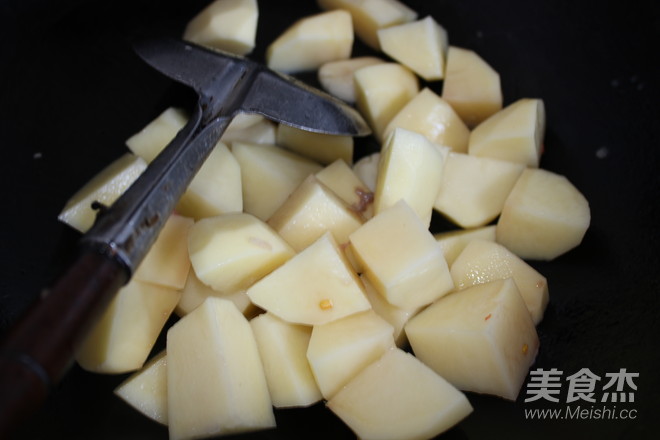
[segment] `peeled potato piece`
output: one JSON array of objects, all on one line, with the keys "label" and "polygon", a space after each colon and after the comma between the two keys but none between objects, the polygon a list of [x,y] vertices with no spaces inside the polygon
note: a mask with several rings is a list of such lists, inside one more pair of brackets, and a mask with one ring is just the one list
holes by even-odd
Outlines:
[{"label": "peeled potato piece", "polygon": [[254,50],[257,27],[258,15],[258,5],[256,0],[216,0],[204,9],[189,22],[184,32],[183,38],[188,41],[240,55],[246,55]]},{"label": "peeled potato piece", "polygon": [[300,19],[283,32],[279,37],[268,46],[266,53],[266,61],[269,68],[286,73],[292,73],[316,69],[327,62],[350,58],[354,39],[353,28],[350,14],[343,10],[335,10],[310,16]]},{"label": "peeled potato piece", "polygon": [[173,107],[169,107],[142,129],[126,140],[126,144],[133,153],[141,157],[147,162],[151,162],[172,140],[180,130],[184,127],[188,120],[187,116],[183,110]]},{"label": "peeled potato piece", "polygon": [[382,141],[386,136],[385,129],[390,120],[413,98],[417,95],[419,88],[419,82],[416,76],[407,68],[397,63],[383,63],[361,68],[355,72],[356,106],[371,127],[376,137]]},{"label": "peeled potato piece", "polygon": [[482,157],[478,157],[452,152],[448,157],[444,167],[438,195],[434,202],[434,208],[463,228],[477,227],[486,225],[499,215],[508,196],[524,168],[522,164]]},{"label": "peeled potato piece", "polygon": [[191,226],[188,238],[188,248],[193,269],[200,280],[219,292],[229,293],[246,288],[281,265],[293,256],[294,252],[288,244],[270,227],[264,222],[249,214],[243,213],[233,213],[201,220]]},{"label": "peeled potato piece", "polygon": [[400,200],[405,200],[428,228],[430,224],[434,205],[438,196],[443,178],[444,159],[438,148],[424,136],[418,133],[401,128],[397,128],[390,134],[382,148],[375,194],[374,207],[376,215],[397,203]]},{"label": "peeled potato piece", "polygon": [[174,214],[168,218],[154,243],[136,270],[133,276],[134,279],[179,290],[184,287],[190,267],[190,261],[187,246],[188,233],[194,221],[190,218]]},{"label": "peeled potato piece", "polygon": [[380,29],[378,33],[379,44],[383,52],[409,68],[427,81],[440,80],[444,78],[445,72],[446,57],[448,48],[448,39],[446,30],[440,25],[430,15],[423,19],[416,21]]},{"label": "peeled potato piece", "polygon": [[413,356],[399,349],[391,349],[384,354],[382,358],[365,368],[328,401],[327,406],[336,414],[354,431],[358,438],[367,439],[400,440],[426,439],[433,438],[455,425],[472,412],[472,407],[464,394]]},{"label": "peeled potato piece", "polygon": [[318,71],[318,78],[321,85],[327,92],[349,103],[355,103],[356,97],[354,78],[354,72],[360,68],[382,63],[386,62],[380,58],[367,56],[334,61],[323,64]]},{"label": "peeled potato piece", "polygon": [[467,152],[470,131],[448,102],[443,99],[429,88],[424,88],[415,96],[410,99],[389,121],[383,133],[386,138],[395,128],[403,128],[423,134],[431,141],[437,144],[445,146],[456,152]]},{"label": "peeled potato piece", "polygon": [[441,249],[426,226],[405,201],[401,200],[389,208],[379,213],[350,235],[351,249],[364,273],[379,293],[395,306],[409,310],[429,304],[452,290],[454,285]]},{"label": "peeled potato piece", "polygon": [[446,260],[450,268],[454,261],[470,241],[477,239],[485,240],[494,242],[496,239],[496,225],[490,225],[476,228],[446,231],[434,234],[434,236],[440,245]]},{"label": "peeled potato piece", "polygon": [[591,217],[588,201],[570,181],[565,177],[549,171],[540,169],[528,169],[523,172],[506,201],[497,225],[497,241],[522,258],[528,259],[551,260],[574,248],[580,244],[589,226]]},{"label": "peeled potato piece", "polygon": [[232,153],[240,165],[243,194],[244,212],[252,214],[265,221],[273,214],[286,199],[308,175],[316,173],[322,169],[321,165],[298,154],[273,145],[244,142],[233,142],[232,147]]},{"label": "peeled potato piece", "polygon": [[414,353],[419,359],[459,389],[481,393],[492,394],[511,400],[515,400],[538,351],[539,341],[534,324],[513,280],[509,278],[477,285],[444,297],[411,319],[406,325],[405,330]]},{"label": "peeled potato piece", "polygon": [[138,371],[132,375],[118,386],[113,392],[120,397],[135,409],[151,419],[164,425],[168,425],[167,398],[167,359],[166,352],[162,351],[151,359]]},{"label": "peeled potato piece", "polygon": [[175,440],[236,434],[275,427],[276,423],[263,367],[253,333],[249,323],[230,301],[218,298],[208,298],[202,305],[178,321],[167,333],[167,375],[169,431],[170,439]]},{"label": "peeled potato piece", "polygon": [[289,260],[283,265],[250,287],[247,292],[252,301],[258,306],[289,322],[310,325],[320,325],[369,309],[370,305],[365,296],[361,283],[330,232],[326,232],[323,236]]},{"label": "peeled potato piece", "polygon": [[448,50],[445,75],[442,91],[442,98],[449,102],[456,112],[469,127],[474,127],[492,115],[502,109],[502,94],[499,74],[475,52],[454,46],[450,46]]},{"label": "peeled potato piece", "polygon": [[292,324],[282,320],[270,313],[263,313],[250,321],[259,350],[273,404],[276,408],[295,407],[305,407],[320,401],[322,397],[307,359],[306,355],[312,331],[311,327],[302,325]]},{"label": "peeled potato piece", "polygon": [[158,336],[180,298],[180,293],[176,290],[143,282],[133,279],[119,291],[101,317],[81,343],[76,355],[76,360],[83,369],[97,373],[116,374],[139,370],[142,367],[154,345]]},{"label": "peeled potato piece", "polygon": [[411,21],[417,19],[417,13],[401,2],[396,0],[317,0],[317,4],[323,9],[327,10],[342,9],[349,11],[351,15],[356,35],[366,44],[374,49],[379,49],[379,45],[377,31],[382,28]]},{"label": "peeled potato piece", "polygon": [[549,300],[549,292],[547,279],[530,265],[500,244],[486,240],[476,239],[469,242],[453,263],[450,271],[457,290],[465,289],[474,285],[486,283],[491,281],[512,278],[515,282],[522,297],[535,324],[541,321]]},{"label": "peeled potato piece", "polygon": [[328,399],[335,394],[354,376],[362,369],[378,359],[389,349],[395,346],[392,326],[372,310],[368,310],[361,313],[354,314],[331,322],[326,324],[314,326],[312,332],[307,351],[307,359],[324,398]]},{"label": "peeled potato piece", "polygon": [[78,190],[66,203],[58,217],[59,220],[84,233],[93,225],[97,213],[92,207],[93,202],[98,202],[106,206],[112,205],[139,176],[146,169],[147,165],[143,159],[130,153],[125,153],[97,174]]},{"label": "peeled potato piece", "polygon": [[542,144],[545,131],[545,111],[543,101],[539,99],[533,99],[523,98],[511,104],[494,114],[474,128],[469,137],[468,153],[477,156],[488,157],[520,163],[530,167],[539,167]]}]

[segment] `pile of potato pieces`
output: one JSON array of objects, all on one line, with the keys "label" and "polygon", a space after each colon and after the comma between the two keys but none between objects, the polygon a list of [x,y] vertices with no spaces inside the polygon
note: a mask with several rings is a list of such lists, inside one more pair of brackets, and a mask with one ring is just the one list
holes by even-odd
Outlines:
[{"label": "pile of potato pieces", "polygon": [[[447,33],[431,16],[422,18],[397,0],[317,0],[324,12],[297,21],[267,48],[267,65],[288,74],[318,68],[319,82],[330,93],[358,106],[383,149],[354,163],[351,137],[314,134],[274,123],[254,114],[237,116],[188,189],[143,263],[81,346],[77,360],[85,370],[116,374],[136,371],[115,392],[149,418],[169,426],[171,438],[200,438],[275,427],[273,408],[306,407],[322,401],[361,438],[431,438],[455,425],[473,410],[462,390],[515,399],[540,346],[535,329],[548,303],[548,281],[522,259],[553,259],[579,244],[589,224],[589,206],[577,189],[564,177],[538,168],[545,123],[541,99],[523,99],[503,108],[498,74],[474,52],[448,45]],[[84,233],[93,223],[92,200],[111,205],[187,122],[185,112],[171,107],[126,142],[131,150],[96,176],[69,201],[59,218]],[[197,43],[243,55],[252,52],[258,17],[256,0],[216,0],[190,22],[183,37]],[[172,312],[181,317],[167,332],[167,351],[146,360]],[[428,227],[435,210],[463,229],[433,234]],[[381,54],[350,59],[354,35]],[[442,80],[442,96],[418,83]]]}]

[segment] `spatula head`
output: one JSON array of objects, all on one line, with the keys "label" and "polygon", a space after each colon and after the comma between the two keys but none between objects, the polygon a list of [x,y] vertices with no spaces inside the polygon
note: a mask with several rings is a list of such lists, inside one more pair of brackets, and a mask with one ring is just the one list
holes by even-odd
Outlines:
[{"label": "spatula head", "polygon": [[[134,47],[141,58],[161,73],[195,90],[204,104],[207,117],[228,116],[227,112],[257,113],[275,121],[310,131],[332,134],[358,136],[369,135],[370,129],[357,111],[342,101],[289,76],[272,71],[263,65],[239,56],[205,48],[191,43],[169,38],[143,40]],[[249,86],[240,88],[227,84],[227,77],[238,77],[250,82]]]}]

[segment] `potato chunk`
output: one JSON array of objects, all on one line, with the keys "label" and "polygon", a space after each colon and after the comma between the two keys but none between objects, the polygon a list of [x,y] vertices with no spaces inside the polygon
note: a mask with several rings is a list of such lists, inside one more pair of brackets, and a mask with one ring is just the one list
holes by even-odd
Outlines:
[{"label": "potato chunk", "polygon": [[97,373],[118,374],[137,370],[142,367],[155,343],[158,336],[175,307],[181,295],[176,290],[143,282],[133,279],[119,291],[99,320],[81,343],[76,355],[76,360],[83,369]]},{"label": "potato chunk", "polygon": [[195,43],[241,55],[249,54],[254,49],[257,28],[258,14],[257,0],[215,0],[191,20],[187,25],[183,35],[184,39]]},{"label": "potato chunk", "polygon": [[591,216],[588,201],[566,177],[541,169],[527,169],[517,182],[506,201],[497,225],[497,240],[523,259],[551,260],[574,248],[580,244],[590,224]]},{"label": "potato chunk", "polygon": [[400,440],[426,439],[433,438],[452,427],[472,412],[472,407],[464,394],[413,356],[399,349],[393,349],[386,352],[383,357],[363,370],[329,401],[327,405],[336,414],[352,429],[359,438],[367,439]]},{"label": "potato chunk", "polygon": [[369,309],[370,305],[365,296],[361,283],[329,231],[315,242],[296,255],[286,263],[250,287],[247,292],[252,301],[260,307],[289,322],[310,325],[324,324],[343,317]]},{"label": "potato chunk", "polygon": [[365,218],[369,218],[373,216],[373,193],[366,184],[362,182],[355,172],[351,169],[347,163],[339,159],[315,174],[316,178],[330,189],[349,205],[352,210],[361,214]]},{"label": "potato chunk", "polygon": [[279,37],[268,46],[266,53],[266,61],[269,68],[286,73],[292,73],[316,69],[327,62],[350,58],[354,39],[352,22],[350,14],[344,10],[334,10],[306,17],[297,21],[283,32]]},{"label": "potato chunk", "polygon": [[58,216],[58,220],[63,222],[83,233],[90,229],[96,218],[96,212],[92,207],[93,202],[98,202],[106,206],[112,205],[141,174],[146,169],[147,165],[143,159],[130,153],[126,153],[114,161],[98,173],[77,191],[67,202]]},{"label": "potato chunk", "polygon": [[198,219],[215,216],[225,213],[242,211],[243,205],[241,171],[238,162],[224,143],[218,142],[193,179],[177,205],[177,212],[182,215]]},{"label": "potato chunk", "polygon": [[172,440],[196,438],[240,433],[275,427],[276,423],[264,371],[251,327],[246,319],[231,302],[217,298],[208,298],[202,305],[176,323],[167,333],[167,374],[169,433]]},{"label": "potato chunk", "polygon": [[350,209],[348,205],[332,191],[319,181],[314,175],[310,175],[291,195],[271,217],[267,223],[298,252],[310,245],[328,231],[332,233],[334,238],[341,245],[347,244],[349,235],[361,226],[364,221],[360,215]]},{"label": "potato chunk", "polygon": [[454,46],[450,46],[448,50],[445,76],[441,95],[452,107],[468,127],[474,127],[497,112],[502,109],[502,94],[499,74],[475,52]]},{"label": "potato chunk", "polygon": [[147,162],[151,162],[174,138],[179,131],[184,127],[188,120],[187,116],[183,110],[173,107],[169,107],[153,120],[149,122],[146,126],[126,140],[126,144],[133,153],[141,157]]},{"label": "potato chunk", "polygon": [[232,151],[240,166],[243,192],[243,200],[244,212],[252,214],[265,222],[308,175],[316,173],[322,169],[321,165],[300,155],[272,145],[243,142],[233,142]]},{"label": "potato chunk", "polygon": [[379,293],[395,306],[409,310],[429,304],[452,290],[454,285],[441,249],[425,225],[405,201],[401,200],[391,207],[376,215],[355,232],[350,235],[351,249],[367,277]]},{"label": "potato chunk", "polygon": [[365,367],[378,359],[389,349],[395,346],[392,326],[372,310],[368,310],[364,312],[351,315],[326,324],[314,326],[312,332],[307,351],[307,359],[324,398],[329,399],[337,392],[354,376]]},{"label": "potato chunk", "polygon": [[378,57],[366,56],[342,60],[332,61],[322,65],[318,71],[318,78],[321,85],[327,92],[349,103],[354,103],[356,99],[354,72],[361,68],[372,65],[384,63],[385,61]]},{"label": "potato chunk", "polygon": [[247,317],[252,316],[257,313],[257,308],[251,303],[244,289],[231,292],[223,292],[217,291],[200,281],[196,275],[194,270],[190,270],[185,285],[181,292],[181,297],[176,307],[175,312],[178,316],[183,316],[191,312],[200,305],[209,297],[219,297],[230,301]]},{"label": "potato chunk", "polygon": [[542,144],[545,131],[545,111],[543,101],[539,99],[530,99],[524,98],[511,104],[491,116],[476,127],[471,133],[469,139],[468,153],[477,156],[488,157],[520,163],[532,167],[539,167]]},{"label": "potato chunk", "polygon": [[190,263],[187,245],[188,233],[194,221],[189,218],[174,214],[166,221],[156,240],[135,272],[132,278],[178,290],[184,287],[190,267]]},{"label": "potato chunk", "polygon": [[513,278],[535,324],[537,324],[542,320],[544,312],[549,300],[548,286],[547,279],[527,263],[500,244],[490,241],[477,239],[469,242],[451,266],[451,275],[458,290],[500,279]]},{"label": "potato chunk", "polygon": [[433,235],[441,246],[446,260],[450,268],[455,260],[467,245],[471,241],[477,239],[485,240],[494,242],[496,239],[496,225],[490,225],[481,227],[469,229],[463,229],[440,232]]},{"label": "potato chunk", "polygon": [[306,356],[312,330],[309,326],[292,324],[282,320],[270,313],[263,313],[250,321],[263,363],[269,390],[275,408],[294,407],[305,407],[313,404],[321,400],[322,396],[314,377]]},{"label": "potato chunk", "polygon": [[428,88],[424,88],[394,115],[388,123],[383,133],[386,138],[395,128],[403,128],[423,134],[431,141],[437,144],[449,147],[456,152],[467,152],[470,131],[453,109],[450,104]]},{"label": "potato chunk", "polygon": [[447,295],[411,319],[406,325],[405,330],[414,353],[423,362],[455,386],[463,390],[497,395],[510,400],[515,400],[538,351],[539,342],[534,325],[513,279],[505,279],[478,285]]},{"label": "potato chunk", "polygon": [[188,248],[193,269],[200,280],[219,292],[230,293],[247,287],[281,265],[293,256],[295,251],[268,225],[250,214],[240,213],[233,213],[201,220],[191,227],[188,239]]},{"label": "potato chunk", "polygon": [[379,49],[379,45],[377,33],[378,29],[415,20],[417,16],[416,12],[411,9],[403,3],[397,0],[317,0],[317,4],[323,9],[327,10],[342,9],[349,11],[352,17],[355,32],[360,39],[366,44],[374,49]]},{"label": "potato chunk", "polygon": [[442,80],[445,75],[445,68],[448,45],[447,31],[430,15],[423,19],[380,29],[378,33],[379,44],[383,52],[409,68],[427,81]]},{"label": "potato chunk", "polygon": [[164,425],[168,425],[167,398],[167,359],[166,352],[162,351],[151,359],[138,371],[132,375],[118,386],[113,392],[138,411],[153,420]]},{"label": "potato chunk", "polygon": [[397,128],[390,134],[382,148],[380,158],[374,202],[374,211],[376,215],[397,203],[400,200],[404,200],[415,212],[427,228],[430,224],[433,208],[439,193],[443,179],[444,158],[437,146],[421,134],[401,128]]},{"label": "potato chunk", "polygon": [[517,180],[525,168],[522,164],[482,157],[478,157],[452,152],[448,157],[441,178],[441,182],[438,187],[439,191],[433,205],[435,209],[463,228],[467,228],[483,226],[495,219],[501,212],[505,202]]},{"label": "potato chunk", "polygon": [[390,120],[419,92],[419,82],[416,76],[407,68],[397,63],[383,63],[361,68],[356,71],[354,76],[356,91],[356,106],[369,124],[376,137],[382,141],[386,136],[385,129]]}]

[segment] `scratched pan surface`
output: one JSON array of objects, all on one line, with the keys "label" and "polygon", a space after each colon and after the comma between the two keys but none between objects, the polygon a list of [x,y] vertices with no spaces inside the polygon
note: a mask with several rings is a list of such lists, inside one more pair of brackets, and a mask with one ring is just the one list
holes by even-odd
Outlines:
[{"label": "scratched pan surface", "polygon": [[[581,247],[549,263],[532,263],[550,280],[551,303],[538,329],[542,346],[534,368],[558,369],[563,383],[558,401],[525,402],[527,383],[516,403],[470,394],[475,413],[443,436],[449,439],[518,438],[649,438],[658,423],[653,410],[660,407],[656,335],[660,333],[657,316],[660,289],[658,223],[658,69],[653,65],[660,28],[659,8],[650,2],[624,6],[601,2],[597,8],[572,2],[409,1],[422,17],[430,13],[448,30],[451,43],[478,51],[501,75],[505,104],[526,96],[544,98],[549,119],[542,167],[566,175],[590,200],[593,221]],[[187,20],[200,10],[206,1],[112,1],[1,1],[0,122],[2,197],[0,304],[0,331],[6,328],[68,260],[77,236],[55,220],[66,199],[99,169],[125,151],[124,140],[171,104],[189,103],[191,96],[143,64],[131,51],[130,40],[138,36],[158,34],[179,35]],[[125,377],[91,375],[74,366],[43,409],[16,437],[22,439],[53,438],[85,439],[166,438],[168,430],[147,420],[112,395],[113,388]],[[276,412],[279,429],[238,437],[261,439],[353,438],[352,432],[320,404],[310,409]],[[298,16],[316,12],[314,2],[262,1],[256,58],[262,58],[266,45]],[[601,378],[593,392],[596,403],[580,400],[569,403],[568,377],[586,367]],[[602,402],[607,374],[621,371],[640,374],[623,391],[634,394],[635,402]],[[567,411],[574,415],[579,407],[587,410],[585,419],[542,420],[526,418],[526,410],[539,409]],[[448,228],[448,223],[436,218],[433,230]],[[369,141],[361,143],[361,152],[374,147]],[[356,43],[355,53],[366,53],[364,47]]]}]

